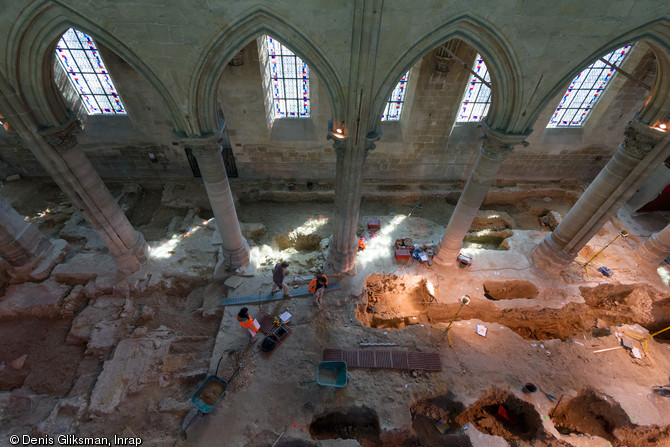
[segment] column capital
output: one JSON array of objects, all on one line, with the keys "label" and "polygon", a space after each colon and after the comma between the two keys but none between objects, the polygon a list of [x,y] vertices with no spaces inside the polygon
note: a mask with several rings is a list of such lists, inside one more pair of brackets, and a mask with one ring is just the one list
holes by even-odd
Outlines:
[{"label": "column capital", "polygon": [[481,149],[481,153],[489,158],[498,159],[505,159],[511,153],[515,146],[520,144],[525,147],[529,145],[525,139],[530,132],[521,134],[517,133],[510,133],[503,130],[491,128],[487,120],[485,118],[482,123],[484,134],[482,137],[483,140]]},{"label": "column capital", "polygon": [[351,140],[349,137],[344,137],[336,134],[330,133],[327,135],[327,139],[333,140],[333,147],[335,151],[337,158],[344,158],[344,152]]},{"label": "column capital", "polygon": [[367,158],[370,152],[376,148],[376,143],[381,137],[382,132],[380,130],[376,131],[371,131],[367,133],[366,138],[365,148],[366,150],[365,154],[365,158]]},{"label": "column capital", "polygon": [[66,122],[61,125],[48,128],[40,131],[40,133],[45,139],[49,145],[61,153],[66,152],[75,147],[78,142],[78,135],[82,128],[82,122],[75,118],[71,118]]},{"label": "column capital", "polygon": [[179,135],[180,139],[180,144],[193,150],[196,157],[209,156],[215,155],[221,153],[222,149],[222,143],[223,133],[226,127],[226,123],[224,119],[220,119],[218,129],[198,135],[187,136],[183,134]]},{"label": "column capital", "polygon": [[624,131],[624,140],[619,147],[632,157],[640,159],[644,158],[654,147],[659,140],[664,136],[664,132],[660,130],[655,129],[635,118],[629,122]]}]

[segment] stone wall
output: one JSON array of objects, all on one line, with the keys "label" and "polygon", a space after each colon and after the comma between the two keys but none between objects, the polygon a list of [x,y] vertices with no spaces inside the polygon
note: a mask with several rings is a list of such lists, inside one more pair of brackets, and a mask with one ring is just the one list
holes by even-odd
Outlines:
[{"label": "stone wall", "polygon": [[[448,73],[435,71],[435,49],[420,59],[411,69],[407,98],[400,122],[383,122],[383,137],[368,158],[364,173],[366,181],[395,183],[450,182],[466,179],[479,151],[479,138],[482,134],[479,123],[454,123],[470,73],[454,60]],[[306,119],[279,119],[269,126],[266,115],[256,40],[247,43],[243,55],[243,66],[225,66],[220,80],[218,101],[225,117],[239,176],[248,179],[281,179],[334,180],[336,158],[331,142],[325,139],[330,111],[330,105],[323,82],[312,71],[311,82],[312,118]],[[89,116],[78,142],[103,178],[160,179],[194,177],[163,100],[144,78],[119,56],[101,46],[103,56],[128,112],[128,116]],[[528,138],[530,147],[517,149],[506,161],[498,177],[498,181],[555,180],[567,178],[589,181],[596,176],[622,140],[624,127],[644,102],[648,91],[618,74],[582,129],[544,129],[545,125],[563,94],[558,95],[540,116],[534,132]],[[30,152],[11,134],[1,133],[0,141],[0,179],[15,172],[30,176],[44,176],[44,172]],[[639,45],[628,57],[624,68],[652,84],[654,75],[649,75],[650,60],[647,46]],[[458,56],[471,65],[477,50],[462,42],[457,49]]]}]

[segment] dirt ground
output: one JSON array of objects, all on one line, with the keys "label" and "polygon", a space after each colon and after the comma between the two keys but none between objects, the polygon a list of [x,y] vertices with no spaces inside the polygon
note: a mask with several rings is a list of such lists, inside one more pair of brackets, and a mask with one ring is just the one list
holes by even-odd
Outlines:
[{"label": "dirt ground", "polygon": [[[103,245],[54,185],[21,181],[4,184],[0,194],[52,239],[63,238],[71,246],[61,270],[43,283],[60,293],[57,308],[11,306],[36,284],[0,284],[0,446],[13,434],[55,438],[59,434],[93,437],[133,436],[152,446],[563,446],[670,446],[670,400],[652,392],[652,387],[670,382],[670,330],[648,340],[646,345],[638,340],[670,325],[669,269],[647,265],[631,253],[644,239],[614,217],[580,253],[580,260],[588,259],[626,228],[632,236],[616,240],[593,264],[613,269],[612,278],[575,264],[563,272],[546,272],[531,265],[531,251],[549,231],[538,220],[550,210],[564,216],[579,193],[551,187],[493,188],[466,238],[464,252],[474,259],[470,268],[394,260],[394,240],[408,237],[418,244],[439,242],[454,206],[453,195],[389,199],[367,195],[360,206],[359,235],[366,239],[366,249],[358,253],[355,275],[329,279],[342,287],[325,293],[322,307],[314,305],[310,296],[246,305],[253,317],[291,313],[290,334],[270,354],[260,351],[262,335],[251,339],[234,318],[242,305],[220,306],[221,297],[255,296],[271,291],[271,267],[282,259],[290,262],[287,281],[293,290],[307,285],[297,277],[309,277],[323,268],[332,227],[332,204],[326,201],[305,203],[240,201],[236,208],[257,269],[255,277],[242,277],[234,287],[211,281],[221,241],[201,184],[113,185],[109,188],[136,229],[142,231],[151,246],[150,261],[139,272],[126,277],[115,272]],[[442,371],[350,367],[343,388],[316,384],[319,365],[327,348],[354,350],[385,350],[439,354]],[[199,388],[213,374],[228,382],[222,398],[220,385]],[[191,397],[200,397],[213,411],[198,414]],[[382,221],[379,231],[366,228],[371,217]],[[641,358],[621,346],[623,339],[638,350]]]}]

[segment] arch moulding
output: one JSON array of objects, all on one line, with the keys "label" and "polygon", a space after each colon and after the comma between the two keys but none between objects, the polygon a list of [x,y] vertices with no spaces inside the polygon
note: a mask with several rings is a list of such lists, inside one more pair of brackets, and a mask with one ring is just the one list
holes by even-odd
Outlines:
[{"label": "arch moulding", "polygon": [[189,128],[182,129],[186,134],[197,135],[209,133],[218,128],[218,116],[216,101],[217,88],[223,72],[228,62],[246,45],[254,39],[264,34],[272,35],[293,51],[309,65],[311,71],[317,74],[325,85],[330,103],[333,117],[338,118],[344,114],[344,95],[341,81],[334,67],[324,52],[295,26],[282,18],[263,8],[255,8],[242,16],[220,32],[203,52],[192,77],[190,105],[194,119]]},{"label": "arch moulding", "polygon": [[55,46],[62,35],[68,28],[75,28],[90,35],[98,42],[120,57],[132,67],[154,88],[165,104],[175,126],[180,129],[185,126],[186,121],[170,92],[150,67],[128,47],[105,29],[63,5],[56,5],[52,2],[40,2],[31,9],[27,9],[11,29],[9,41],[8,66],[15,67],[15,72],[10,74],[12,82],[29,107],[34,111],[38,123],[43,127],[58,126],[67,120],[69,115],[62,97],[55,83],[53,74],[54,54]]},{"label": "arch moulding", "polygon": [[379,85],[375,94],[376,102],[372,111],[374,120],[380,120],[385,103],[401,76],[406,72],[423,56],[446,41],[455,38],[462,40],[477,50],[485,60],[491,77],[492,97],[488,118],[491,128],[513,133],[525,133],[526,129],[519,126],[521,107],[520,66],[512,47],[492,24],[468,15],[463,15],[425,33],[423,37],[412,45],[400,56]]}]

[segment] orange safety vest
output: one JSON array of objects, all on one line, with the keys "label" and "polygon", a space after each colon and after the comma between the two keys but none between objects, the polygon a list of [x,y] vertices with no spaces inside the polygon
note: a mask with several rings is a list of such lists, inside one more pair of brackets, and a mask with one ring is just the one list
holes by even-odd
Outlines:
[{"label": "orange safety vest", "polygon": [[254,324],[254,320],[251,316],[247,320],[243,321],[239,321],[240,325],[245,329],[249,329],[255,332],[258,332],[258,328],[256,328]]},{"label": "orange safety vest", "polygon": [[[308,291],[312,292],[312,293],[316,292],[317,288],[317,279],[315,276],[311,281],[308,287]],[[329,284],[328,283],[328,280],[326,275],[322,275],[325,280],[325,285]]]},{"label": "orange safety vest", "polygon": [[358,248],[359,250],[363,250],[367,248],[366,247],[365,240],[363,238],[359,238],[358,241]]}]

